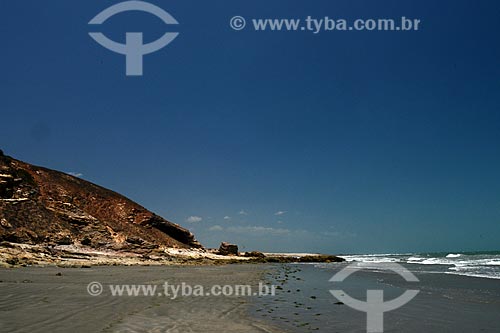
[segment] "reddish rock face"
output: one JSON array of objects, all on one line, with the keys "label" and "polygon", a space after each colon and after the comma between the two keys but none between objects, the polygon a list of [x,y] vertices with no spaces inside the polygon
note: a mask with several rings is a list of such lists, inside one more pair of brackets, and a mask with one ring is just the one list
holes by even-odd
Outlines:
[{"label": "reddish rock face", "polygon": [[81,179],[64,173],[32,165],[0,154],[0,241],[37,244],[41,243],[54,244],[81,244],[97,248],[127,249],[142,248],[152,249],[163,246],[184,248],[193,247],[202,247],[188,230],[158,216],[136,203],[117,193]]}]

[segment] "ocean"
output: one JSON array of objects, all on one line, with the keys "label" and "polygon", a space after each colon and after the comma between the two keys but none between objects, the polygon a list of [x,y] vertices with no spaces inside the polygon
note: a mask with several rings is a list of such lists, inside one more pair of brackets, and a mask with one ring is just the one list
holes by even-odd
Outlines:
[{"label": "ocean", "polygon": [[440,273],[458,275],[481,278],[500,279],[500,251],[489,251],[487,252],[452,252],[430,253],[387,254],[377,254],[347,255],[341,256],[350,262],[383,263],[388,263],[392,262],[408,265],[410,270],[420,273]]}]

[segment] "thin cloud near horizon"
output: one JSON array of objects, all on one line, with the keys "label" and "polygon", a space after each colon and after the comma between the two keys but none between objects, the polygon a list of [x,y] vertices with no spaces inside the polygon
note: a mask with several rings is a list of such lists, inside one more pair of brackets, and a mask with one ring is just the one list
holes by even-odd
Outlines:
[{"label": "thin cloud near horizon", "polygon": [[83,174],[79,172],[68,172],[68,174],[75,177],[80,178],[84,175]]},{"label": "thin cloud near horizon", "polygon": [[214,225],[207,229],[210,231],[226,231],[226,232],[239,234],[240,233],[263,234],[282,235],[291,233],[291,230],[282,228],[276,228],[261,226],[231,226],[225,228],[219,225]]},{"label": "thin cloud near horizon", "polygon": [[186,218],[186,222],[189,223],[197,223],[202,221],[203,219],[202,217],[193,215],[194,216],[190,216]]}]

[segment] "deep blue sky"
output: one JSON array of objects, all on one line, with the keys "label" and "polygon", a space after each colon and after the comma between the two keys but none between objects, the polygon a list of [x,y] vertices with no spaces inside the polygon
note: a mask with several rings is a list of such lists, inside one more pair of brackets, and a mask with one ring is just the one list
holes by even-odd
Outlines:
[{"label": "deep blue sky", "polygon": [[[234,241],[244,248],[270,251],[383,252],[498,250],[500,230],[500,1],[479,1],[372,1],[150,1],[171,13],[181,25],[166,27],[160,20],[146,13],[132,12],[117,15],[95,30],[86,23],[104,8],[120,1],[0,1],[1,68],[0,93],[0,148],[13,157],[62,171],[81,173],[83,178],[122,193],[153,211],[192,230],[206,246],[217,246],[221,240]],[[249,18],[303,18],[307,16],[356,19],[405,16],[422,19],[420,32],[259,32],[246,29],[236,32],[229,27],[229,19],[236,14]],[[144,77],[125,77],[125,58],[98,45],[87,34],[100,29],[110,38],[122,42],[126,31],[144,31],[146,42],[159,38],[167,29],[181,33],[168,47],[144,57]]]}]

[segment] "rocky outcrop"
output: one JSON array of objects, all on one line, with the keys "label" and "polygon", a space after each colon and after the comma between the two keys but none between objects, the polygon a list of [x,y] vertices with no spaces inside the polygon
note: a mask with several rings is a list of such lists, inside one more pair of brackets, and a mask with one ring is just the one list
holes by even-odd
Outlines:
[{"label": "rocky outcrop", "polygon": [[245,257],[250,257],[252,262],[265,263],[336,263],[345,262],[345,259],[334,255],[316,254],[291,255],[283,254],[264,254],[264,256],[245,255]]},{"label": "rocky outcrop", "polygon": [[245,252],[243,256],[245,257],[254,258],[264,258],[266,257],[264,253],[257,251],[252,251],[250,252]]},{"label": "rocky outcrop", "polygon": [[219,248],[218,253],[218,254],[228,256],[228,255],[237,256],[239,255],[238,248],[238,246],[234,244],[231,244],[226,242],[222,242]]},{"label": "rocky outcrop", "polygon": [[126,250],[139,252],[166,247],[189,248],[201,248],[200,244],[188,230],[153,213],[136,203],[119,194],[79,178],[60,172],[32,165],[6,156],[0,150],[0,241],[29,244],[82,245],[98,249]]}]

